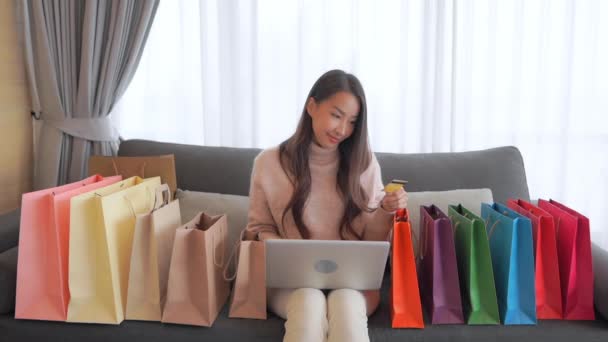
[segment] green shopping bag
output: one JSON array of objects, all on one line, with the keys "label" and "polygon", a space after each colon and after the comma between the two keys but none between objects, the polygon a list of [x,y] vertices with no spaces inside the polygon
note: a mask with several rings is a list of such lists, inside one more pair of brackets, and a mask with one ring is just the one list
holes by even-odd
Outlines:
[{"label": "green shopping bag", "polygon": [[468,324],[474,325],[485,324],[499,324],[500,320],[489,245],[484,221],[480,218],[459,204],[448,206],[448,213],[455,231],[454,237],[462,297],[463,310]]}]

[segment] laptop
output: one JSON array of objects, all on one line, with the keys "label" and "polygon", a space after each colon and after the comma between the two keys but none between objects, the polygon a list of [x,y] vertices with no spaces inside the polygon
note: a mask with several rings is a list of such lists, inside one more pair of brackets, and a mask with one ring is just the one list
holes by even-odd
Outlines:
[{"label": "laptop", "polygon": [[265,241],[266,253],[266,287],[271,288],[304,288],[331,289],[348,288],[358,290],[373,290],[380,289],[388,256],[390,244],[386,241],[315,240],[270,239]]}]

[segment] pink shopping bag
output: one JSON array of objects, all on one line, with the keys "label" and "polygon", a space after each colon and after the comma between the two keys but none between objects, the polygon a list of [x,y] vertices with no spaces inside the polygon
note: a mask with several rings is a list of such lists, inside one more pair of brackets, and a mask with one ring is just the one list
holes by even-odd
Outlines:
[{"label": "pink shopping bag", "polygon": [[67,314],[67,305],[69,301],[68,278],[69,223],[70,219],[70,201],[71,197],[109,185],[121,180],[122,176],[117,176],[105,178],[96,174],[81,181],[57,187],[24,194],[22,200],[16,296],[15,319],[27,319],[65,321]]}]

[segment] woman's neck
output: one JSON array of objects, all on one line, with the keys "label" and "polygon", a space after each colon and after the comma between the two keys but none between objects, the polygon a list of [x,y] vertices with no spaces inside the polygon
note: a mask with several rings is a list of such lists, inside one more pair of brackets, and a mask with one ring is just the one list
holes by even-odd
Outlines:
[{"label": "woman's neck", "polygon": [[332,149],[326,148],[313,141],[310,146],[309,157],[310,162],[323,165],[333,163],[339,159],[339,151],[337,147]]}]

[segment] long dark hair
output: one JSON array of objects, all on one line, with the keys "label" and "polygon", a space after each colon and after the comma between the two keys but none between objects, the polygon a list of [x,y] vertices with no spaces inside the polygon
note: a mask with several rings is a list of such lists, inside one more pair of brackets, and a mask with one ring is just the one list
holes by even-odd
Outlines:
[{"label": "long dark hair", "polygon": [[283,213],[283,223],[290,208],[298,230],[304,239],[310,238],[310,233],[302,218],[303,211],[311,189],[311,177],[309,165],[309,151],[314,135],[311,117],[308,112],[306,104],[310,98],[319,103],[339,92],[348,92],[357,98],[359,102],[359,111],[353,132],[350,137],[340,143],[338,147],[340,159],[337,177],[337,189],[345,202],[345,210],[341,220],[340,233],[341,239],[347,239],[348,232],[361,240],[362,236],[353,230],[352,221],[363,211],[372,211],[368,206],[368,197],[360,183],[360,176],[368,167],[371,161],[371,152],[368,141],[366,100],[363,88],[359,80],[353,75],[340,70],[331,70],[322,75],[313,85],[308,95],[295,133],[279,145],[279,155],[281,166],[289,177],[294,189],[293,194]]}]

